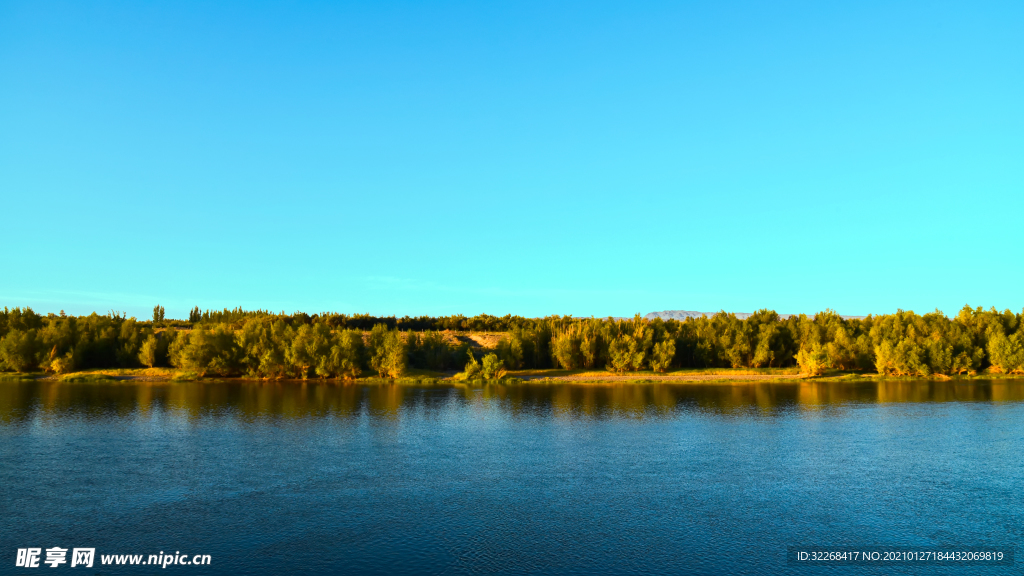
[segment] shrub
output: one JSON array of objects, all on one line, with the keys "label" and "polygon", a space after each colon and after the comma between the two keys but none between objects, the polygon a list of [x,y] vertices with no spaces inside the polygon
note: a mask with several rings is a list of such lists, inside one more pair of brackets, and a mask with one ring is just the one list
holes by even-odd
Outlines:
[{"label": "shrub", "polygon": [[467,380],[471,380],[477,378],[481,375],[482,369],[480,364],[476,359],[471,350],[466,352],[468,353],[469,361],[465,366],[464,377]]},{"label": "shrub", "polygon": [[67,354],[53,358],[50,363],[51,370],[57,374],[66,374],[75,370],[75,365],[73,352],[68,352]]},{"label": "shrub", "polygon": [[505,376],[506,372],[504,368],[504,363],[495,353],[489,353],[483,359],[481,372],[484,379],[500,379]]}]

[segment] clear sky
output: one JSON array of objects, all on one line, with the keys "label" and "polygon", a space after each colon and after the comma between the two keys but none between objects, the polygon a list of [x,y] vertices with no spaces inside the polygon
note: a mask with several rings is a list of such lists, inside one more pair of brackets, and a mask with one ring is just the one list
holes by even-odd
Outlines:
[{"label": "clear sky", "polygon": [[191,306],[404,314],[628,315],[666,309],[813,312],[829,307],[850,315],[939,308],[952,316],[964,303],[1022,310],[1024,294],[1024,2],[504,2],[114,2],[0,1],[0,304],[74,313],[119,309],[144,318],[160,302],[170,317],[186,317]]}]

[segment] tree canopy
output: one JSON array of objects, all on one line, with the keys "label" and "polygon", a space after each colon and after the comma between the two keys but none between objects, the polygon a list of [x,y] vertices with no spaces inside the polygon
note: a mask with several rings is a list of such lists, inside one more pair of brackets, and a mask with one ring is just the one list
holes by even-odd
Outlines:
[{"label": "tree canopy", "polygon": [[800,366],[806,374],[819,374],[828,369],[869,370],[891,375],[969,374],[984,370],[994,373],[1024,373],[1024,313],[965,307],[952,319],[937,311],[922,315],[907,311],[862,318],[844,318],[832,311],[783,318],[772,310],[760,310],[743,320],[726,312],[683,320],[552,317],[526,318],[516,316],[382,317],[336,314],[276,314],[261,310],[191,311],[189,321],[166,319],[163,307],[156,306],[152,321],[141,321],[113,311],[103,315],[38,314],[28,307],[0,310],[0,370],[65,372],[89,368],[172,366],[200,374],[239,375],[262,378],[354,378],[366,371],[394,379],[409,369],[456,370],[464,368],[470,343],[456,334],[468,332],[500,332],[500,337],[478,370],[489,375],[509,370],[548,368],[664,371],[673,368],[744,368]]}]

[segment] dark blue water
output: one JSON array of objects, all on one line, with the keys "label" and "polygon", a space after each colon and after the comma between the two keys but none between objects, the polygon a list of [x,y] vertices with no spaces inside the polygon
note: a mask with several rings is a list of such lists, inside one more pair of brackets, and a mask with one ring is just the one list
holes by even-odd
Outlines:
[{"label": "dark blue water", "polygon": [[[875,384],[528,386],[469,389],[225,383],[160,384],[52,384],[0,382],[0,573],[205,574],[786,574],[1019,574],[1019,567],[792,567],[786,563],[786,547],[799,544],[946,547],[1019,544],[1024,528],[1024,384],[907,382]],[[94,568],[15,568],[16,548],[96,547]],[[101,554],[210,554],[210,566],[100,566]]]}]

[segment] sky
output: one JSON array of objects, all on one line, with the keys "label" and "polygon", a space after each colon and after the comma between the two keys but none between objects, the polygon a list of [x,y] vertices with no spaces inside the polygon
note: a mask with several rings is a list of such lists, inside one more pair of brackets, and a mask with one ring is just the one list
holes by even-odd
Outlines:
[{"label": "sky", "polygon": [[853,316],[902,310],[956,312],[964,305],[1024,309],[1024,2],[551,2],[366,2],[0,1],[0,305],[77,314],[115,310],[146,319],[156,303],[180,319],[194,306],[390,315],[488,314],[614,316],[673,309],[812,313],[828,308]]}]

